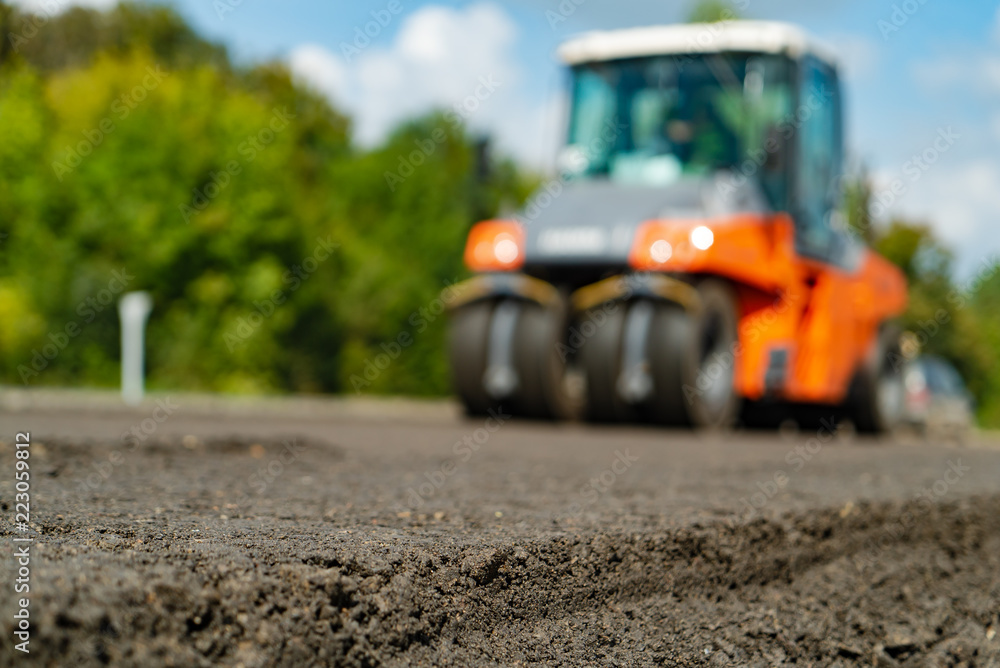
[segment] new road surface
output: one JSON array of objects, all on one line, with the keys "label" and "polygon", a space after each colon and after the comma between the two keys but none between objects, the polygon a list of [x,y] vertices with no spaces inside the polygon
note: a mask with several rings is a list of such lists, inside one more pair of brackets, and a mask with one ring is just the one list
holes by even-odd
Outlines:
[{"label": "new road surface", "polygon": [[465,420],[449,402],[295,399],[238,401],[186,395],[156,397],[135,408],[122,407],[115,396],[88,393],[0,391],[0,666],[653,666],[1000,666],[1000,447],[982,435],[961,444],[906,438],[876,442],[819,429],[810,432],[705,434],[655,429],[518,422],[500,412],[486,419]]}]

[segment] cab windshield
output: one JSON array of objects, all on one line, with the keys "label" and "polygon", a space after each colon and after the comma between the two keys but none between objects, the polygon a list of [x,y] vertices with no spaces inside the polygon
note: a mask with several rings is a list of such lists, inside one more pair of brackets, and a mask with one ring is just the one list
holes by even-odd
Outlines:
[{"label": "cab windshield", "polygon": [[[792,102],[790,63],[786,58],[777,55],[720,53],[691,55],[661,56],[585,64],[574,68],[569,140],[559,166],[572,177],[607,179],[633,185],[666,185],[688,174],[700,175],[741,165],[749,158],[762,163],[767,156],[765,146],[776,151],[779,125],[788,120]],[[779,188],[784,179],[772,177],[764,190]]]}]

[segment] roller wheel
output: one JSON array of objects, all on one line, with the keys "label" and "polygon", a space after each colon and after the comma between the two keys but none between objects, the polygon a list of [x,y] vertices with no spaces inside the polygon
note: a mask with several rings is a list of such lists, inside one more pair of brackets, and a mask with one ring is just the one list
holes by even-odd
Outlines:
[{"label": "roller wheel", "polygon": [[487,350],[490,325],[495,306],[495,302],[481,301],[466,305],[457,310],[451,315],[449,331],[449,354],[453,387],[468,415],[478,416],[487,414],[487,410],[497,403],[486,391],[483,382],[487,361]]},{"label": "roller wheel", "polygon": [[580,363],[586,378],[586,418],[594,422],[618,422],[635,418],[635,411],[620,396],[617,389],[619,376],[621,371],[623,338],[627,313],[627,304],[618,304],[616,309],[595,310],[584,315],[580,323],[593,322],[595,326],[589,336],[585,336],[579,350]]},{"label": "roller wheel", "polygon": [[701,309],[687,312],[672,304],[658,304],[649,341],[649,358],[655,391],[646,411],[651,419],[665,424],[693,426],[699,428],[729,428],[736,419],[740,406],[740,400],[734,389],[734,348],[737,341],[738,310],[735,295],[728,283],[715,279],[706,279],[697,286],[701,301]]},{"label": "roller wheel", "polygon": [[[544,307],[530,301],[480,301],[461,307],[451,316],[449,347],[453,385],[469,416],[483,416],[492,408],[500,408],[517,416],[541,419],[572,419],[579,416],[583,402],[582,391],[574,392],[568,377],[569,364],[572,360],[565,342],[567,327],[566,306]],[[499,368],[513,370],[509,394],[505,396],[492,396],[487,388],[486,378],[490,357],[491,335],[494,319],[500,317],[514,317],[513,334],[509,342],[510,366]]]},{"label": "roller wheel", "polygon": [[856,372],[848,398],[848,410],[857,431],[862,433],[881,434],[893,431],[901,422],[904,402],[903,358],[900,346],[900,330],[895,324],[887,323],[881,327],[874,349]]},{"label": "roller wheel", "polygon": [[567,325],[567,309],[563,306],[543,307],[533,303],[524,302],[519,314],[514,342],[514,365],[520,382],[513,398],[513,408],[518,415],[541,419],[574,419],[579,417],[583,403],[582,392],[573,386],[568,376],[572,350],[566,345]]}]

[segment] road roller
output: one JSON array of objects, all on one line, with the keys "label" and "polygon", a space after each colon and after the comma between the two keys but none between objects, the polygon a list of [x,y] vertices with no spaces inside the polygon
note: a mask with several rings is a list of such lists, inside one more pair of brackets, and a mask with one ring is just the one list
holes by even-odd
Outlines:
[{"label": "road roller", "polygon": [[906,308],[907,290],[902,272],[870,249],[847,227],[842,209],[843,113],[837,62],[831,52],[795,26],[773,22],[729,21],[723,23],[672,25],[588,33],[568,41],[558,50],[569,80],[567,132],[554,177],[544,183],[516,215],[474,224],[468,235],[463,260],[474,276],[456,287],[450,313],[449,353],[455,391],[470,416],[498,407],[520,417],[608,422],[637,421],[698,428],[726,428],[813,413],[850,421],[859,432],[891,430],[903,413],[903,361],[895,319]]}]

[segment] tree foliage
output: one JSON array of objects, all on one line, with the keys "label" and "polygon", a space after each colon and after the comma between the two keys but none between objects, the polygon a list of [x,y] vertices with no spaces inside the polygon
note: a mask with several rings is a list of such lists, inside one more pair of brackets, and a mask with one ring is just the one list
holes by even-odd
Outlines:
[{"label": "tree foliage", "polygon": [[857,174],[853,174],[844,180],[842,192],[844,214],[844,220],[850,233],[869,244],[874,240],[874,230],[870,207],[872,192],[871,182],[866,169],[862,167]]},{"label": "tree foliage", "polygon": [[690,10],[687,19],[689,23],[714,23],[739,19],[740,17],[732,2],[727,2],[723,0],[697,0]]},{"label": "tree foliage", "polygon": [[[5,383],[114,385],[117,381],[119,334],[115,302],[123,290],[149,290],[156,304],[148,327],[149,375],[153,387],[237,391],[373,391],[424,394],[447,392],[442,319],[434,301],[447,283],[462,278],[461,252],[466,231],[476,215],[525,198],[532,184],[509,163],[499,162],[485,181],[476,177],[475,146],[463,128],[436,114],[405,125],[376,150],[360,151],[350,143],[350,121],[319,96],[295,83],[282,65],[268,63],[245,71],[231,66],[223,49],[200,38],[168,7],[124,4],[106,14],[78,8],[44,21],[0,5],[2,32],[27,38],[5,39],[0,66],[0,375]],[[371,366],[406,331],[411,341],[387,370]],[[386,176],[403,171],[399,183]]]},{"label": "tree foliage", "polygon": [[956,281],[953,255],[935,236],[929,224],[895,218],[880,226],[874,221],[870,211],[873,189],[868,173],[862,168],[844,180],[843,206],[847,227],[854,236],[871,244],[874,249],[901,269],[909,285],[909,304],[899,323],[920,342],[922,353],[936,355],[950,361],[961,374],[977,402],[980,422],[988,426],[1000,426],[1000,317],[994,305],[1000,293],[1000,268],[995,257],[986,257],[966,280]]},{"label": "tree foliage", "polygon": [[[868,227],[873,238],[875,250],[894,263],[904,272],[909,285],[909,306],[901,321],[903,328],[914,334],[922,345],[921,352],[940,356],[952,362],[961,374],[978,403],[981,422],[986,425],[997,425],[1000,414],[1000,320],[989,300],[1000,292],[1000,271],[995,258],[985,258],[969,279],[959,282],[955,280],[952,254],[934,236],[929,226],[896,218],[883,227]],[[863,189],[870,193],[871,187],[864,184]]]}]

